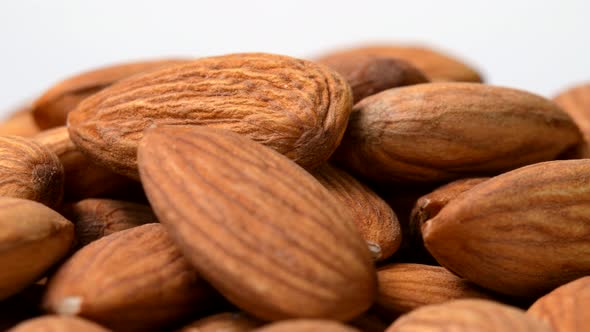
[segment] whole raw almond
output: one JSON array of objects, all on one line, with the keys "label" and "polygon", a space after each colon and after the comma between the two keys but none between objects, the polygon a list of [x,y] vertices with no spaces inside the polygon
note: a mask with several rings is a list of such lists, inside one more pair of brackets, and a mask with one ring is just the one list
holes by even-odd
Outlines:
[{"label": "whole raw almond", "polygon": [[211,305],[212,292],[181,254],[173,243],[162,225],[153,223],[140,226],[109,235],[82,248],[61,266],[49,281],[43,303],[45,310],[53,313],[65,315],[75,315],[86,318],[118,331],[137,331],[158,330],[203,308]]},{"label": "whole raw almond", "polygon": [[330,53],[319,59],[320,62],[327,58],[340,57],[355,55],[369,55],[394,58],[404,60],[415,66],[424,73],[431,81],[448,81],[483,82],[482,76],[475,69],[456,58],[434,49],[423,46],[399,45],[371,45],[362,47],[347,49]]},{"label": "whole raw almond", "polygon": [[75,317],[51,315],[48,315],[24,321],[6,332],[82,332],[80,331],[89,332],[108,332],[111,331],[93,322]]},{"label": "whole raw almond", "polygon": [[527,312],[529,316],[542,320],[551,326],[554,332],[585,332],[590,326],[590,317],[588,310],[590,307],[590,276],[586,276],[561,286],[539,299],[531,306]]},{"label": "whole raw almond", "polygon": [[9,116],[0,122],[0,135],[5,136],[18,136],[29,137],[37,134],[40,130],[35,123],[32,113],[32,107],[29,105],[25,105],[20,107],[15,110],[9,110],[8,112],[4,112],[11,114]]},{"label": "whole raw almond", "polygon": [[107,199],[86,199],[67,206],[63,208],[63,214],[75,224],[77,245],[81,247],[110,234],[145,224],[157,222],[157,219],[150,207],[146,205],[131,202]]},{"label": "whole raw almond", "polygon": [[224,130],[204,127],[169,127],[149,130],[139,145],[138,158],[142,182],[159,221],[168,226],[174,239],[186,256],[202,275],[230,301],[245,311],[265,320],[275,320],[293,318],[327,318],[343,320],[351,319],[369,308],[376,294],[376,273],[366,244],[359,234],[351,217],[332,194],[303,169],[286,157],[241,135]]},{"label": "whole raw almond", "polygon": [[66,254],[72,245],[74,237],[74,229],[73,224],[54,211],[39,203],[27,200],[7,197],[0,197],[0,267],[0,300],[17,293],[42,277],[46,271]]},{"label": "whole raw almond", "polygon": [[295,319],[291,320],[287,320],[273,323],[252,331],[259,332],[316,332],[320,331],[331,332],[360,332],[360,330],[335,321],[314,319]]},{"label": "whole raw almond", "polygon": [[246,332],[251,331],[264,324],[263,322],[249,315],[242,312],[225,312],[203,318],[188,325],[177,331],[180,332]]},{"label": "whole raw almond", "polygon": [[56,155],[48,149],[36,142],[27,138],[16,136],[0,136],[0,178],[0,196],[6,196],[37,201],[51,207],[57,207],[61,202],[63,197],[64,175],[64,170],[60,161]]},{"label": "whole raw almond", "polygon": [[343,209],[347,209],[350,213],[361,235],[366,241],[375,261],[380,261],[389,257],[399,248],[401,241],[401,232],[399,222],[392,208],[367,186],[363,184],[344,171],[328,164],[326,164],[313,171],[312,175],[340,201]]},{"label": "whole raw almond", "polygon": [[451,300],[465,298],[472,298],[493,299],[488,293],[474,284],[453,274],[443,267],[409,263],[395,263],[378,268],[379,291],[376,303],[379,313],[386,313],[391,317],[409,312],[422,306],[443,303]]},{"label": "whole raw almond", "polygon": [[523,91],[474,83],[429,83],[391,89],[369,97],[355,105],[346,134],[336,154],[338,162],[356,172],[375,181],[432,182],[499,173],[532,163],[553,159],[562,152],[582,140],[581,134],[572,119],[555,104],[546,99]]},{"label": "whole raw almond", "polygon": [[81,73],[56,84],[35,101],[33,107],[34,120],[41,129],[46,129],[65,125],[68,113],[74,109],[82,100],[115,83],[125,78],[141,73],[164,67],[190,62],[188,59],[166,59],[162,60],[141,61],[129,63],[117,64]]},{"label": "whole raw almond", "polygon": [[342,75],[350,85],[353,93],[355,103],[366,97],[387,89],[402,86],[424,83],[429,81],[422,72],[407,62],[396,58],[365,54],[345,53],[321,58],[318,62],[326,65]]},{"label": "whole raw almond", "polygon": [[479,285],[508,295],[537,296],[558,286],[583,276],[590,274],[590,213],[586,199],[590,193],[587,181],[590,177],[590,159],[553,161],[527,166],[492,178],[470,189],[449,202],[438,214],[423,225],[422,232],[426,247],[441,265]]},{"label": "whole raw almond", "polygon": [[168,125],[202,125],[230,130],[244,135],[274,149],[307,168],[317,167],[327,160],[339,144],[347,124],[352,102],[351,89],[343,78],[326,67],[307,61],[284,56],[259,53],[247,53],[198,59],[190,63],[137,76],[120,82],[85,100],[69,116],[68,121],[71,137],[75,144],[95,161],[117,172],[134,178],[138,177],[136,160],[137,146],[146,128]]},{"label": "whole raw almond", "polygon": [[408,332],[427,331],[431,332],[454,331],[459,332],[463,331],[494,332],[500,331],[523,332],[553,332],[550,328],[543,323],[525,315],[525,312],[517,308],[486,300],[476,299],[459,299],[439,304],[424,306],[398,318],[385,332]]},{"label": "whole raw almond", "polygon": [[131,180],[126,177],[116,174],[105,168],[92,163],[87,157],[83,155],[70,138],[67,127],[59,127],[46,130],[33,137],[34,140],[56,154],[63,165],[65,174],[64,185],[64,198],[68,201],[75,201],[87,198],[95,197],[126,189],[135,181]]}]

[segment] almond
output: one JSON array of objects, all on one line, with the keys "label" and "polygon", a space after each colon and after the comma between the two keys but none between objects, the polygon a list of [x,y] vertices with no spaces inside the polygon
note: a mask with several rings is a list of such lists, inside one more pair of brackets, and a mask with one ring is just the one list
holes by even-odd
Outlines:
[{"label": "almond", "polygon": [[0,300],[17,293],[42,277],[46,271],[66,254],[72,245],[74,237],[74,229],[73,224],[54,211],[39,203],[23,199],[0,197],[0,267]]},{"label": "almond", "polygon": [[284,154],[306,168],[314,168],[326,161],[339,144],[347,124],[352,100],[350,88],[342,77],[323,66],[307,61],[284,56],[258,53],[236,54],[199,59],[187,64],[157,71],[122,81],[85,100],[69,116],[68,120],[71,137],[75,144],[95,161],[117,172],[134,178],[138,177],[136,160],[137,146],[146,128],[164,125],[202,125],[230,130],[247,136]]},{"label": "almond", "polygon": [[590,308],[590,276],[586,276],[561,286],[539,299],[531,306],[527,312],[530,316],[542,320],[551,326],[555,332],[581,332],[586,331],[590,325],[590,316],[587,309]]},{"label": "almond", "polygon": [[536,296],[577,278],[590,274],[590,213],[586,199],[590,193],[587,181],[590,177],[590,159],[581,160],[551,161],[528,166],[492,178],[470,189],[449,202],[438,214],[423,225],[422,232],[426,247],[441,265],[479,285],[508,295]]},{"label": "almond", "polygon": [[342,75],[350,85],[354,96],[354,102],[358,102],[366,97],[387,89],[401,86],[425,83],[429,81],[422,72],[407,62],[396,58],[379,56],[368,54],[343,53],[345,54],[337,54],[319,59],[318,62],[326,65]]},{"label": "almond", "polygon": [[0,136],[0,154],[2,158],[0,161],[0,196],[6,196],[37,201],[51,207],[55,207],[60,204],[63,196],[64,169],[61,163],[55,154],[43,146],[33,140],[17,136]]},{"label": "almond", "polygon": [[472,83],[431,83],[391,89],[369,97],[355,105],[346,134],[337,152],[337,161],[361,175],[376,181],[431,182],[500,173],[529,164],[552,159],[568,148],[581,141],[581,134],[571,118],[550,100],[523,91]]},{"label": "almond", "polygon": [[34,102],[33,111],[35,121],[41,129],[46,129],[65,125],[68,113],[74,109],[82,100],[115,83],[125,78],[144,72],[164,67],[188,62],[190,60],[172,59],[143,61],[131,63],[117,64],[78,74],[54,85]]},{"label": "almond", "polygon": [[401,241],[401,232],[399,223],[395,214],[391,207],[367,186],[358,181],[346,172],[328,164],[325,164],[313,172],[314,177],[338,199],[341,203],[342,208],[348,210],[352,217],[361,235],[366,241],[375,261],[380,261],[389,257],[399,248]]},{"label": "almond", "polygon": [[590,83],[588,82],[570,88],[562,92],[553,99],[565,111],[571,116],[580,129],[584,136],[584,142],[571,149],[568,153],[561,156],[562,158],[567,159],[590,158]]},{"label": "almond", "polygon": [[65,174],[64,185],[64,195],[66,200],[70,201],[99,196],[127,188],[134,182],[126,177],[116,174],[105,168],[92,163],[87,157],[83,155],[70,138],[67,127],[58,127],[52,129],[46,130],[33,137],[34,140],[56,154],[63,165]]},{"label": "almond", "polygon": [[371,45],[367,46],[338,51],[325,55],[322,59],[334,57],[343,57],[353,55],[369,55],[399,59],[404,60],[415,66],[424,73],[431,81],[448,81],[483,82],[482,76],[475,69],[459,60],[438,50],[432,49],[424,46],[400,45]]},{"label": "almond", "polygon": [[289,320],[278,322],[264,326],[264,327],[254,330],[256,332],[316,332],[320,331],[324,332],[360,332],[360,330],[343,324],[335,321],[314,319],[295,319],[293,320]]},{"label": "almond", "polygon": [[0,135],[5,136],[18,136],[29,137],[37,134],[40,130],[35,123],[33,117],[32,113],[32,109],[30,105],[24,105],[19,108],[5,112],[11,114],[5,119],[0,122]]},{"label": "almond", "polygon": [[473,298],[492,299],[491,296],[474,284],[453,274],[449,271],[442,267],[408,263],[397,263],[380,267],[378,271],[379,291],[376,305],[381,313],[386,313],[391,317],[408,312],[426,305],[443,303],[451,300],[465,298]]},{"label": "almond", "polygon": [[153,223],[158,221],[150,207],[146,205],[131,202],[107,199],[85,199],[64,208],[64,215],[75,224],[77,244],[81,247],[86,245],[98,239],[116,232],[142,225],[148,223]]},{"label": "almond", "polygon": [[265,320],[275,320],[293,318],[331,318],[341,320],[351,319],[368,309],[376,294],[376,273],[366,244],[359,234],[351,217],[331,193],[302,168],[286,157],[241,135],[224,130],[202,127],[169,127],[149,130],[139,146],[138,157],[142,182],[158,219],[169,228],[174,239],[186,256],[202,275],[230,301],[245,311]]},{"label": "almond", "polygon": [[475,299],[461,299],[439,304],[424,306],[401,317],[388,328],[385,332],[406,332],[427,331],[431,332],[444,331],[470,331],[493,332],[501,331],[522,332],[552,332],[550,328],[543,323],[525,315],[524,311],[513,307],[485,300]]},{"label": "almond", "polygon": [[177,332],[246,332],[251,331],[260,326],[263,325],[263,322],[244,313],[240,312],[225,312],[203,318],[184,327]]},{"label": "almond", "polygon": [[12,328],[7,332],[82,332],[80,331],[89,332],[108,332],[111,331],[101,326],[90,321],[75,317],[49,315],[47,316],[43,316],[25,321]]},{"label": "almond", "polygon": [[211,305],[212,292],[173,244],[163,226],[159,224],[147,224],[112,234],[96,241],[79,250],[59,268],[49,282],[43,302],[43,306],[47,311],[64,315],[75,315],[86,318],[118,331],[136,331],[157,330],[191,314],[207,305]]}]

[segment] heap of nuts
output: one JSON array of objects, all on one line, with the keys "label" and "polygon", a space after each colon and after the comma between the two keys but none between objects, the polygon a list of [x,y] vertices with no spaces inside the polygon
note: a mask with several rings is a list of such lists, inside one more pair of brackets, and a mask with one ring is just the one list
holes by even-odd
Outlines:
[{"label": "heap of nuts", "polygon": [[338,51],[310,61],[265,53],[232,54],[194,59],[169,59],[115,65],[83,73],[57,84],[0,125],[0,328],[16,332],[39,331],[257,331],[264,332],[311,331],[588,331],[590,327],[590,158],[590,83],[566,90],[551,100],[524,91],[484,84],[478,72],[452,57],[424,47],[379,45]]}]

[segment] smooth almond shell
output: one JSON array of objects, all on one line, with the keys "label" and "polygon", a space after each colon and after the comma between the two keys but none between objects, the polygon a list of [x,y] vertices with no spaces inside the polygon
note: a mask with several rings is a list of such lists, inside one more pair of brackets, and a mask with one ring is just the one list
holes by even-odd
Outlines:
[{"label": "smooth almond shell", "polygon": [[436,216],[425,223],[422,229],[425,246],[441,265],[479,285],[508,295],[537,296],[574,279],[590,274],[590,213],[586,199],[590,194],[590,159],[582,160],[553,161],[527,166],[495,177],[472,188],[448,203]]},{"label": "smooth almond shell", "polygon": [[42,277],[46,271],[61,259],[68,251],[73,243],[74,237],[74,229],[73,224],[54,211],[39,203],[28,200],[4,197],[0,197],[0,267],[0,300],[17,293]]},{"label": "smooth almond shell", "polygon": [[357,180],[346,172],[328,164],[325,164],[312,172],[315,178],[338,199],[341,203],[342,208],[348,210],[352,217],[361,235],[366,241],[375,261],[379,261],[383,260],[391,256],[399,247],[401,243],[401,232],[399,222],[394,212],[389,205],[367,186]]},{"label": "smooth almond shell", "polygon": [[391,89],[369,97],[355,105],[346,134],[336,154],[338,162],[361,175],[376,181],[431,182],[450,180],[458,178],[497,174],[529,164],[553,159],[569,147],[578,143],[583,139],[573,120],[555,104],[546,99],[523,91],[474,83],[429,83]]},{"label": "smooth almond shell", "polygon": [[63,198],[64,172],[62,164],[56,155],[48,149],[31,139],[17,136],[0,136],[0,178],[0,196],[5,196],[26,199],[36,201],[51,207],[58,207]]},{"label": "smooth almond shell", "polygon": [[93,322],[75,317],[49,315],[47,316],[43,316],[25,321],[21,323],[6,332],[83,332],[108,332],[111,331]]},{"label": "smooth almond shell", "polygon": [[545,322],[551,326],[554,332],[582,332],[586,331],[590,325],[590,316],[589,312],[590,304],[590,276],[586,276],[561,286],[539,299],[528,309],[527,314]]},{"label": "smooth almond shell", "polygon": [[125,78],[144,72],[149,71],[168,66],[189,62],[189,60],[173,59],[142,61],[130,63],[117,64],[81,73],[56,84],[48,90],[34,102],[33,109],[34,118],[37,125],[42,129],[46,129],[65,125],[68,113],[74,109],[82,100],[115,83]]},{"label": "smooth almond shell", "polygon": [[67,128],[64,126],[46,130],[34,136],[34,140],[56,154],[63,165],[65,174],[64,191],[65,200],[72,201],[99,196],[126,189],[134,181],[93,163],[81,152],[71,140]]},{"label": "smooth almond shell", "polygon": [[118,331],[136,331],[157,330],[189,315],[212,303],[212,292],[186,260],[170,239],[163,225],[153,223],[111,234],[88,245],[78,251],[58,269],[49,282],[43,302],[44,309],[56,314],[81,316]]},{"label": "smooth almond shell", "polygon": [[188,325],[177,331],[178,332],[246,332],[251,331],[264,324],[262,321],[242,312],[225,312],[203,318]]},{"label": "smooth almond shell", "polygon": [[68,121],[71,137],[75,144],[95,161],[117,172],[134,178],[138,177],[136,160],[137,146],[145,129],[165,125],[202,125],[230,130],[243,135],[272,148],[307,168],[317,167],[327,160],[339,144],[347,124],[352,104],[352,94],[349,86],[341,76],[321,65],[285,56],[259,53],[247,53],[198,59],[188,64],[161,70],[122,81],[85,100],[69,116]]},{"label": "smooth almond shell", "polygon": [[413,65],[423,72],[431,81],[451,81],[474,82],[478,83],[483,81],[482,75],[469,65],[466,64],[461,60],[437,50],[423,46],[401,45],[371,45],[345,50],[337,51],[329,54],[319,59],[321,60],[330,57],[340,57],[352,55],[369,55],[399,59],[406,61]]},{"label": "smooth almond shell", "polygon": [[443,303],[451,300],[465,298],[472,298],[493,299],[490,295],[476,285],[455,275],[443,267],[409,263],[395,263],[378,268],[379,291],[376,305],[381,313],[386,313],[392,317],[409,312],[420,307],[427,305]]},{"label": "smooth almond shell", "polygon": [[523,332],[553,332],[550,328],[543,323],[525,315],[524,311],[513,307],[490,301],[477,299],[460,299],[440,304],[425,306],[415,310],[399,318],[385,332],[441,332],[445,331],[462,332],[495,332],[500,331]]},{"label": "smooth almond shell", "polygon": [[346,54],[338,54],[322,58],[316,61],[331,68],[343,76],[351,87],[353,94],[355,103],[371,95],[391,88],[428,82],[429,81],[421,71],[407,62],[396,58],[366,54],[359,54],[350,53]]},{"label": "smooth almond shell", "polygon": [[174,239],[186,256],[205,278],[230,301],[245,311],[265,320],[275,320],[293,318],[326,318],[342,320],[351,319],[369,308],[376,294],[376,273],[366,244],[359,234],[353,221],[333,195],[303,169],[284,156],[243,136],[228,131],[203,127],[182,128],[170,127],[149,130],[140,145],[138,155],[142,182],[154,210],[160,222],[168,226]]},{"label": "smooth almond shell", "polygon": [[316,332],[320,331],[331,332],[360,332],[360,330],[335,321],[325,320],[299,319],[289,320],[274,323],[255,330],[255,332]]},{"label": "smooth almond shell", "polygon": [[150,207],[147,205],[131,202],[107,199],[86,199],[67,206],[63,210],[63,214],[75,224],[77,245],[81,247],[110,234],[127,229],[139,226],[144,224],[157,222],[157,219]]}]

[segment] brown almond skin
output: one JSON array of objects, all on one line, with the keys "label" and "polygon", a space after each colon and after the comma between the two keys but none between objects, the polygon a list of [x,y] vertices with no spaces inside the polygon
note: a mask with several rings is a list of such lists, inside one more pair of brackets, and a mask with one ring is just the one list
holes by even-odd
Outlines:
[{"label": "brown almond skin", "polygon": [[379,291],[376,305],[380,313],[386,313],[392,317],[409,312],[420,307],[427,305],[443,303],[451,300],[465,298],[472,298],[493,299],[488,293],[474,284],[455,275],[443,267],[409,263],[395,263],[378,268]]},{"label": "brown almond skin", "polygon": [[259,332],[316,332],[320,331],[331,332],[361,332],[358,329],[348,326],[336,321],[325,320],[301,319],[295,319],[291,320],[287,320],[273,323],[252,331]]},{"label": "brown almond skin", "polygon": [[93,322],[76,317],[52,315],[47,315],[25,321],[21,323],[6,332],[82,332],[80,331],[89,332],[107,332],[111,331]]},{"label": "brown almond skin", "polygon": [[149,200],[160,222],[167,226],[180,249],[203,276],[231,302],[246,312],[265,320],[277,320],[293,318],[321,318],[343,320],[351,319],[368,309],[376,295],[376,274],[370,254],[353,221],[333,195],[302,168],[286,157],[241,135],[218,129],[203,127],[170,127],[149,130],[140,144],[138,155],[141,178]]},{"label": "brown almond skin", "polygon": [[212,292],[178,250],[162,225],[154,223],[141,226],[111,234],[88,245],[78,251],[60,267],[49,281],[43,303],[43,307],[46,311],[58,314],[75,315],[86,318],[118,331],[139,331],[158,330],[211,304]]},{"label": "brown almond skin", "polygon": [[117,64],[96,69],[78,74],[56,84],[49,89],[33,103],[33,113],[36,124],[42,129],[47,129],[66,125],[67,114],[74,109],[82,100],[123,79],[140,73],[147,72],[161,68],[189,62],[191,60],[185,59],[166,59],[162,60],[141,61],[130,63]]},{"label": "brown almond skin", "polygon": [[76,237],[78,246],[81,247],[110,234],[127,229],[139,226],[144,224],[158,222],[151,208],[147,205],[124,201],[105,199],[86,199],[70,205],[63,209],[63,214],[75,224]]},{"label": "brown almond skin", "polygon": [[590,159],[551,161],[528,166],[494,177],[465,192],[447,204],[436,216],[425,223],[422,229],[425,246],[439,263],[455,273],[481,286],[504,294],[520,296],[538,296],[558,286],[583,276],[590,274],[590,213],[586,199],[590,194],[586,179],[590,178]]},{"label": "brown almond skin", "polygon": [[94,164],[85,156],[81,152],[71,140],[67,128],[64,126],[46,130],[33,137],[35,141],[41,144],[56,154],[63,165],[65,174],[64,191],[64,196],[66,201],[75,201],[87,198],[95,197],[123,190],[133,185],[134,181],[115,173],[103,167]]},{"label": "brown almond skin", "polygon": [[561,157],[565,159],[573,159],[590,158],[590,82],[586,82],[567,89],[558,94],[553,100],[566,112],[571,116],[582,132],[584,137],[584,142],[583,142],[572,149],[566,154]]},{"label": "brown almond skin", "polygon": [[586,276],[561,286],[539,299],[528,309],[527,314],[530,316],[543,321],[552,327],[554,332],[582,332],[587,331],[590,324],[590,316],[587,309],[590,308],[590,276]]},{"label": "brown almond skin", "polygon": [[353,55],[369,55],[399,59],[403,60],[408,62],[420,70],[432,81],[450,81],[473,82],[478,83],[483,82],[482,75],[473,68],[460,60],[442,52],[428,47],[415,45],[370,45],[366,46],[333,52],[319,59],[320,60],[331,57],[341,57]]},{"label": "brown almond skin", "polygon": [[63,198],[64,176],[64,169],[59,159],[53,152],[31,139],[18,136],[0,136],[0,178],[0,195],[37,201],[50,207],[58,207]]},{"label": "brown almond skin", "polygon": [[476,299],[459,299],[439,304],[424,306],[398,318],[385,332],[441,332],[445,331],[462,332],[495,332],[500,331],[523,332],[553,332],[546,324],[525,315],[525,312],[517,308],[486,300]]},{"label": "brown almond skin", "polygon": [[74,237],[74,229],[73,224],[51,209],[37,202],[21,199],[5,197],[0,197],[0,267],[0,300],[17,293],[41,278],[47,270],[60,260],[69,250],[73,243]]},{"label": "brown almond skin", "polygon": [[178,332],[246,332],[251,331],[264,324],[263,321],[257,319],[243,312],[224,312],[200,319],[188,325],[177,331]]},{"label": "brown almond skin", "polygon": [[13,111],[9,111],[10,115],[6,118],[0,121],[0,135],[5,136],[16,136],[31,137],[40,132],[40,128],[35,124],[32,113],[32,107],[29,105],[24,105]]},{"label": "brown almond skin", "polygon": [[355,105],[346,134],[336,154],[336,159],[340,164],[361,175],[375,181],[400,182],[427,182],[448,181],[458,178],[497,174],[532,163],[553,159],[569,147],[578,143],[583,139],[573,120],[555,104],[544,98],[519,90],[473,83],[429,83],[391,89],[369,97]]},{"label": "brown almond skin", "polygon": [[363,184],[344,171],[328,164],[324,165],[313,171],[312,175],[341,202],[341,207],[349,211],[362,237],[366,241],[375,261],[381,261],[391,256],[399,247],[401,243],[401,232],[399,222],[394,212],[389,205],[367,186]]},{"label": "brown almond skin", "polygon": [[425,75],[415,67],[406,61],[394,58],[367,54],[359,54],[350,53],[346,54],[338,54],[321,58],[317,62],[325,65],[331,68],[343,76],[351,87],[355,103],[371,95],[391,88],[429,82]]},{"label": "brown almond skin", "polygon": [[68,122],[71,137],[75,144],[95,161],[118,173],[138,179],[136,156],[137,146],[145,129],[165,125],[201,125],[229,130],[244,135],[285,155],[305,168],[311,169],[319,166],[327,160],[339,144],[347,124],[352,105],[352,93],[344,78],[326,67],[312,62],[284,56],[260,53],[245,53],[198,59],[188,64],[161,70],[122,81],[85,100],[69,115]]}]

